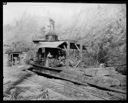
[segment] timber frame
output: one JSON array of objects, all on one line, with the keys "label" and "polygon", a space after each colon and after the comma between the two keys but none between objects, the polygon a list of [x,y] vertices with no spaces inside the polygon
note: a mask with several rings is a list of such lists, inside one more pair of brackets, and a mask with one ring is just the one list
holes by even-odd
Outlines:
[{"label": "timber frame", "polygon": [[[73,40],[60,40],[56,41],[51,41],[54,42],[62,42],[60,41],[65,42],[56,48],[59,48],[63,50],[65,50],[66,54],[66,67],[69,67],[70,63],[70,53],[69,55],[70,51],[69,53],[70,49],[75,49],[79,51],[80,58],[79,62],[78,60],[75,66],[76,67],[82,62],[83,58],[82,57],[83,55],[82,54],[83,52],[81,51],[86,50],[85,45],[84,47],[81,41],[78,45],[77,41]],[[42,40],[36,40],[38,41],[33,41],[35,45],[36,43],[37,45],[36,46],[38,50],[38,45],[40,42],[51,42],[49,41],[44,40],[40,41]]]},{"label": "timber frame", "polygon": [[69,59],[69,55],[70,45],[72,43],[74,43],[78,51],[79,51],[80,59],[75,66],[76,67],[82,62],[83,58],[82,59],[83,54],[82,56],[83,46],[81,41],[80,44],[80,48],[77,43],[73,41],[66,41],[67,45],[67,49],[64,45],[64,49],[66,50],[66,66],[69,67],[69,61],[70,63]]}]

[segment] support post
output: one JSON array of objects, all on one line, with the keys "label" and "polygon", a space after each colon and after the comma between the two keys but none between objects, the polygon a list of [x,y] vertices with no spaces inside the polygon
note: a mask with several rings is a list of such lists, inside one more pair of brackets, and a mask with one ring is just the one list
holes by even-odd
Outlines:
[{"label": "support post", "polygon": [[69,55],[70,43],[71,42],[67,41],[67,45],[66,58],[66,66],[69,67]]},{"label": "support post", "polygon": [[76,48],[80,51],[79,47],[76,45],[76,42],[75,44]]},{"label": "support post", "polygon": [[82,54],[83,46],[81,41],[80,44],[80,50],[79,48],[75,43],[75,45],[79,51],[80,60],[79,60],[75,66],[75,68],[81,63],[83,59],[82,57],[83,55]]},{"label": "support post", "polygon": [[14,65],[13,57],[13,53],[12,56],[12,65]]}]

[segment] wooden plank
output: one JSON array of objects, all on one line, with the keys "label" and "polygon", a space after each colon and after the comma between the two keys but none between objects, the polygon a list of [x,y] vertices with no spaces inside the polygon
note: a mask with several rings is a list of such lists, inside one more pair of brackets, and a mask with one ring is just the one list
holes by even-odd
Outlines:
[{"label": "wooden plank", "polygon": [[67,46],[66,59],[66,65],[68,68],[69,64],[69,52],[70,46],[70,42],[67,41]]},{"label": "wooden plank", "polygon": [[31,63],[29,63],[35,67],[39,67],[43,69],[51,70],[56,71],[62,71],[62,69],[60,68],[54,68],[42,66],[37,64]]},{"label": "wooden plank", "polygon": [[[91,81],[88,79],[84,80],[86,79],[82,80],[78,80],[73,78],[63,77],[61,75],[59,76],[51,74],[47,74],[49,75],[53,75],[52,76],[56,77],[70,81],[74,82],[75,83],[82,84],[80,85],[85,85],[89,84],[90,86],[95,87],[99,89],[101,89],[105,91],[110,91],[118,93],[126,94],[126,91],[118,89],[112,88],[114,87],[109,87],[101,84],[99,85],[100,84],[95,84],[95,82]],[[56,69],[57,69],[57,68],[56,67]],[[81,76],[82,76],[82,75],[81,74]]]}]

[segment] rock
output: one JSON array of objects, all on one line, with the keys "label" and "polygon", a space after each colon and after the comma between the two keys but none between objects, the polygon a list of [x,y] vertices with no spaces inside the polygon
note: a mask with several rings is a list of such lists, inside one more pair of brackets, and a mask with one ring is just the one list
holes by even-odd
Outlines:
[{"label": "rock", "polygon": [[111,71],[115,71],[115,68],[113,67],[107,67],[104,69]]},{"label": "rock", "polygon": [[84,70],[84,74],[94,77],[95,76],[108,76],[118,74],[116,70],[115,72],[115,69],[112,67],[108,67],[104,68],[89,68]]},{"label": "rock", "polygon": [[99,69],[96,74],[96,76],[105,76],[110,75],[109,71],[104,69]]},{"label": "rock", "polygon": [[85,74],[93,77],[96,76],[102,76],[109,75],[109,71],[103,68],[87,68],[89,69],[85,69],[84,72]]},{"label": "rock", "polygon": [[99,66],[99,68],[105,68],[105,64],[103,63],[102,62]]},{"label": "rock", "polygon": [[92,76],[96,76],[96,72],[97,72],[96,68],[87,68],[89,69],[85,69],[84,72],[85,75],[88,75],[94,77]]},{"label": "rock", "polygon": [[115,86],[119,86],[120,85],[120,81],[117,79],[112,78],[107,76],[98,76],[100,77],[95,77],[94,79],[96,83],[100,85],[100,84],[103,85],[110,87]]}]

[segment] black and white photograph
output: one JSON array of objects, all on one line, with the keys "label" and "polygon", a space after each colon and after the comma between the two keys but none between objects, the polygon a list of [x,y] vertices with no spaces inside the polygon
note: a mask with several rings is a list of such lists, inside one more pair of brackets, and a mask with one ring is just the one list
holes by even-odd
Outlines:
[{"label": "black and white photograph", "polygon": [[3,4],[3,101],[28,100],[42,100],[40,101],[49,100],[80,100],[84,101],[91,100],[127,100],[127,85],[126,81],[127,77],[126,50],[126,3],[82,3],[40,2],[7,2]]}]

